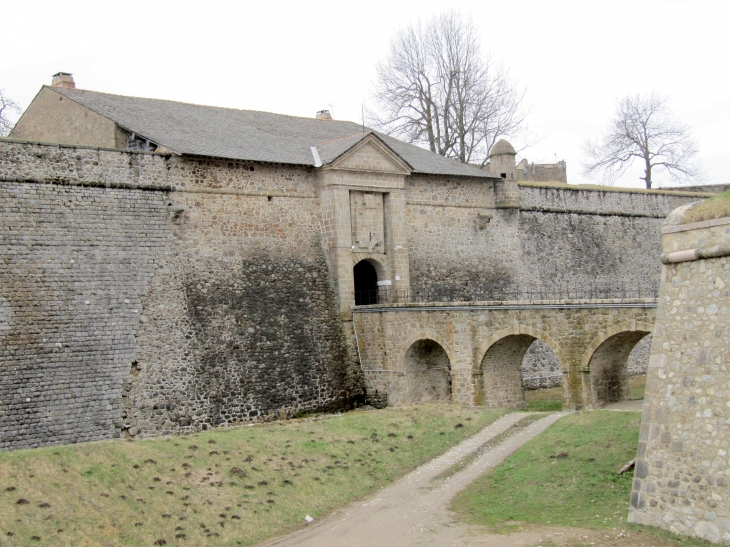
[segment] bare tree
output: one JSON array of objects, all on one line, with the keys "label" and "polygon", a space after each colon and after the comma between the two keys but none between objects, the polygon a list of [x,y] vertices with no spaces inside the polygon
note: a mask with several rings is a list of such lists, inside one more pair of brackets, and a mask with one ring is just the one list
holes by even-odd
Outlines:
[{"label": "bare tree", "polygon": [[482,54],[479,38],[473,24],[456,12],[449,12],[433,18],[426,24],[417,23],[402,30],[392,39],[388,58],[378,65],[375,98],[381,112],[374,123],[386,132],[415,144],[428,146],[433,152],[469,163],[486,163],[489,150],[500,136],[516,136],[526,129],[525,118],[527,113],[523,106],[524,92],[517,89],[511,81],[507,70],[492,60],[491,56]]},{"label": "bare tree", "polygon": [[8,119],[8,114],[11,112],[21,113],[21,107],[14,101],[5,96],[5,89],[0,89],[0,136],[7,136],[14,127],[14,123]]},{"label": "bare tree", "polygon": [[583,163],[584,173],[591,178],[602,173],[604,182],[612,185],[637,159],[644,163],[644,176],[639,178],[645,182],[647,190],[652,187],[654,169],[660,169],[666,172],[677,182],[700,181],[704,176],[702,168],[695,160],[698,152],[696,140],[692,137],[690,128],[671,117],[668,107],[669,98],[653,93],[646,98],[640,95],[628,96],[619,100],[614,117],[611,121],[604,136],[599,141],[588,140],[583,143],[583,151],[588,159]]}]

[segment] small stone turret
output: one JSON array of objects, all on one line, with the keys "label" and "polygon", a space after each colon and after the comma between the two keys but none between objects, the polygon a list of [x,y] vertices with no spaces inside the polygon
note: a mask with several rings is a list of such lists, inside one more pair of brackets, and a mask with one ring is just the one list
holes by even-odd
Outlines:
[{"label": "small stone turret", "polygon": [[501,139],[492,146],[489,155],[489,162],[491,172],[507,180],[516,180],[516,171],[515,162],[516,152],[512,145],[504,139]]},{"label": "small stone turret", "polygon": [[501,139],[495,143],[490,151],[489,157],[490,161],[489,166],[489,170],[496,175],[502,177],[502,181],[495,183],[494,187],[495,195],[495,204],[497,208],[510,209],[514,209],[519,208],[520,204],[519,190],[517,182],[515,163],[516,152],[511,144],[504,139]]}]

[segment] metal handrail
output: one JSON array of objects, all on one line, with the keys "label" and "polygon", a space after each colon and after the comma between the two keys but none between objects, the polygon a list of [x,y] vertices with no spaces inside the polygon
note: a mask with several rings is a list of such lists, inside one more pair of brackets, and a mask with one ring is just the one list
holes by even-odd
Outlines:
[{"label": "metal handrail", "polygon": [[447,302],[527,301],[603,300],[624,299],[656,299],[658,295],[658,282],[648,281],[633,284],[592,282],[588,283],[563,283],[557,282],[548,286],[527,287],[510,284],[492,284],[461,286],[437,285],[423,288],[401,289],[382,287],[376,290],[355,292],[355,306],[374,305]]}]

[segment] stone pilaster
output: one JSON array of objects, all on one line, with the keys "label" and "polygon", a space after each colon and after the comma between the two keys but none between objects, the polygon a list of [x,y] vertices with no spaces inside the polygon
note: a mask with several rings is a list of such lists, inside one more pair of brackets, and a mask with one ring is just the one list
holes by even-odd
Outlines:
[{"label": "stone pilaster", "polygon": [[325,245],[337,283],[338,300],[342,317],[346,319],[350,317],[350,308],[354,299],[354,292],[352,246],[349,190],[344,187],[329,187],[321,189],[320,198],[322,210],[322,221]]},{"label": "stone pilaster", "polygon": [[395,190],[385,194],[385,227],[386,231],[385,250],[390,258],[391,277],[392,286],[399,294],[403,291],[407,291],[410,286],[408,239],[408,230],[406,214],[406,194],[404,190]]}]

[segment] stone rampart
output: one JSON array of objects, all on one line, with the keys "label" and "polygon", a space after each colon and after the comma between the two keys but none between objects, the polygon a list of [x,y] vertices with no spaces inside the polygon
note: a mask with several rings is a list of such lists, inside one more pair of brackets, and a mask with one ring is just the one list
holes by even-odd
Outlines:
[{"label": "stone rampart", "polygon": [[730,544],[730,350],[730,225],[730,218],[683,226],[678,211],[663,229],[663,265],[655,331],[651,353],[629,518],[633,522],[665,528],[675,533],[699,537],[717,543]]},{"label": "stone rampart", "polygon": [[[596,192],[553,189],[545,192],[545,210],[536,210],[540,192],[530,187],[467,178],[413,175],[392,156],[387,173],[360,173],[344,164],[319,171],[310,167],[43,144],[0,140],[0,179],[4,190],[0,274],[3,322],[1,332],[0,449],[104,438],[122,434],[140,436],[177,432],[351,404],[361,399],[363,387],[349,321],[353,264],[364,258],[376,263],[393,288],[514,282],[535,287],[562,279],[593,279],[600,270],[606,278],[631,280],[656,274],[655,266],[638,258],[658,245],[654,217],[677,200],[692,201],[692,196]],[[383,247],[355,250],[351,214],[369,234],[379,222]],[[382,196],[383,215],[371,215],[366,201],[353,200],[351,192]],[[602,214],[562,213],[553,208],[583,206],[581,199]],[[368,140],[368,153],[389,153]],[[526,203],[526,211],[518,209],[518,196]]]},{"label": "stone rampart", "polygon": [[208,427],[348,405],[362,394],[361,376],[348,351],[336,309],[334,285],[321,240],[320,210],[310,169],[84,148],[1,142],[0,151],[1,206],[0,323],[0,449],[111,438],[118,435],[143,436],[204,429]]},{"label": "stone rampart", "polygon": [[136,340],[145,298],[158,261],[168,252],[172,240],[167,206],[162,192],[2,182],[0,186],[0,246],[3,258],[0,269],[0,449],[35,446],[110,438],[121,409],[122,387],[136,354]]},{"label": "stone rampart", "polygon": [[[648,281],[659,278],[659,264],[646,258],[660,253],[660,226],[667,214],[678,206],[702,199],[703,195],[677,191],[646,191],[614,188],[603,190],[575,188],[567,185],[520,183],[520,209],[496,209],[494,184],[453,179],[420,176],[409,179],[408,209],[411,286],[416,289],[447,287],[463,287],[465,295],[473,284],[511,284],[536,290],[553,288],[558,285],[610,286],[617,292],[624,288],[633,293],[638,287],[646,288]],[[559,365],[554,355],[537,343],[526,353],[523,370],[528,387],[552,387],[560,384]],[[650,341],[649,337],[639,343],[630,358],[630,370],[634,373],[645,372]]]},{"label": "stone rampart", "polygon": [[411,176],[408,185],[407,209],[409,230],[411,283],[413,287],[464,286],[474,283],[513,283],[537,289],[541,286],[549,287],[558,282],[608,283],[632,287],[649,279],[658,278],[659,267],[645,257],[659,253],[661,221],[676,207],[702,199],[707,195],[676,191],[642,191],[612,188],[607,190],[576,188],[565,185],[542,185],[534,183],[519,183],[520,205],[518,209],[495,209],[496,184],[442,177]]}]

